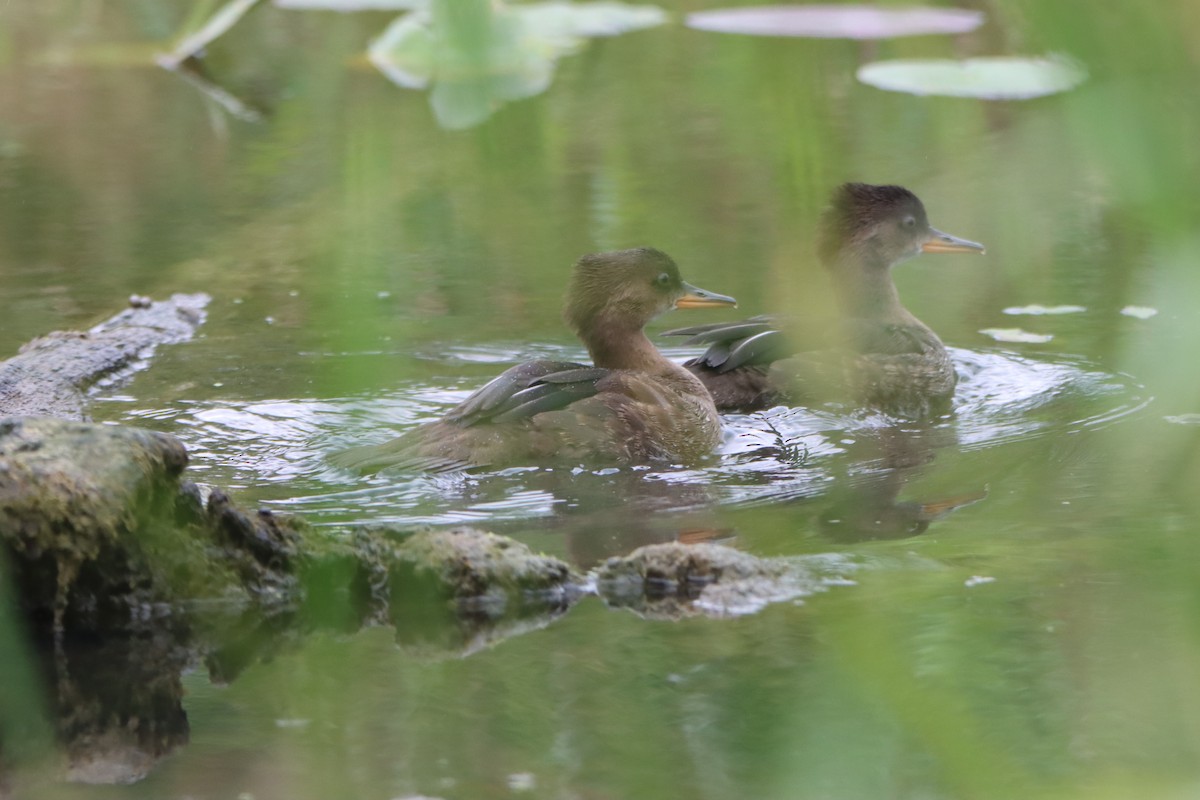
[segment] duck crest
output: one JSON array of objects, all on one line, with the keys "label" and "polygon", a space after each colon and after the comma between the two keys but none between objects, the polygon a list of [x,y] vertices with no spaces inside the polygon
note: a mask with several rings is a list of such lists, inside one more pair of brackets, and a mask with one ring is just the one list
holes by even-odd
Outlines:
[{"label": "duck crest", "polygon": [[922,229],[929,226],[924,206],[916,195],[904,187],[893,185],[873,185],[861,183],[847,183],[840,186],[833,194],[829,208],[823,213],[818,229],[818,255],[822,264],[832,270],[846,250],[858,251],[864,243],[864,239],[880,221],[907,213],[913,215],[915,226]]}]

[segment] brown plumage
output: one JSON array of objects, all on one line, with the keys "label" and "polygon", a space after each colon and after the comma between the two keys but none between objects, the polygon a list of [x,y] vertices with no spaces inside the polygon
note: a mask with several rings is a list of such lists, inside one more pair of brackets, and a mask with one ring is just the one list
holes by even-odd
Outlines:
[{"label": "brown plumage", "polygon": [[838,303],[841,327],[819,342],[808,341],[798,348],[767,316],[736,323],[720,323],[670,331],[669,335],[688,335],[689,342],[710,344],[704,355],[685,363],[705,384],[721,411],[754,411],[778,404],[844,400],[908,416],[923,416],[946,408],[956,385],[956,374],[948,352],[936,334],[902,305],[890,272],[893,266],[922,252],[948,253],[983,252],[984,246],[940,232],[929,225],[923,203],[904,187],[849,183],[837,188],[819,229],[818,256],[829,273]]},{"label": "brown plumage", "polygon": [[672,308],[735,306],[735,300],[684,284],[673,259],[652,247],[586,255],[576,263],[566,299],[563,319],[588,348],[594,365],[538,360],[513,367],[474,393],[440,420],[420,426],[386,443],[349,449],[330,458],[335,464],[369,473],[388,468],[449,469],[523,464],[693,462],[711,453],[721,437],[719,417],[706,388],[689,371],[663,357],[642,331],[648,321]]}]

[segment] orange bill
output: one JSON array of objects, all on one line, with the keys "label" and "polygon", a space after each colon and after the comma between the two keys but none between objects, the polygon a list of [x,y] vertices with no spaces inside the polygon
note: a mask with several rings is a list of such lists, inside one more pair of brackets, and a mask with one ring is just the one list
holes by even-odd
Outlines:
[{"label": "orange bill", "polygon": [[736,307],[737,303],[734,298],[700,289],[684,282],[683,287],[685,294],[676,301],[675,307],[680,309],[699,308]]},{"label": "orange bill", "polygon": [[979,243],[954,236],[931,228],[931,237],[922,246],[921,250],[925,253],[976,253],[981,254],[985,253],[985,246]]}]

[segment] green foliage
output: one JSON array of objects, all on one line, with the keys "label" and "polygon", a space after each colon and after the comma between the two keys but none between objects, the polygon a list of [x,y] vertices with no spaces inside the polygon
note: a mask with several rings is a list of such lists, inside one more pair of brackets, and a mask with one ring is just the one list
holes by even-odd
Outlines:
[{"label": "green foliage", "polygon": [[404,88],[431,89],[430,103],[441,126],[450,129],[469,128],[483,122],[505,103],[531,97],[546,91],[552,80],[557,59],[580,50],[586,37],[605,36],[661,24],[666,15],[656,6],[630,6],[613,2],[579,3],[547,2],[510,6],[480,1],[472,3],[433,3],[428,11],[418,11],[398,18],[370,45],[369,58],[391,81]]},{"label": "green foliage", "polygon": [[39,675],[27,637],[28,633],[14,604],[15,597],[5,553],[0,550],[0,770],[49,755],[54,733],[45,715],[44,696],[45,687]]}]

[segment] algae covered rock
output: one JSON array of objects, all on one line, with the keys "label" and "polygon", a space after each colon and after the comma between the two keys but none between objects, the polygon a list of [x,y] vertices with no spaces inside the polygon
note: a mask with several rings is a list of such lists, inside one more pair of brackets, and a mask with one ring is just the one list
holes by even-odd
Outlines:
[{"label": "algae covered rock", "polygon": [[567,610],[581,594],[580,580],[563,561],[537,553],[513,539],[467,527],[445,530],[423,530],[408,534],[395,554],[389,577],[391,592],[391,620],[402,643],[446,650],[468,652],[527,629],[532,624],[543,626]]},{"label": "algae covered rock", "polygon": [[756,557],[726,546],[711,544],[687,544],[675,542],[645,546],[624,557],[612,557],[595,573],[596,591],[609,605],[628,608],[649,617],[672,619],[691,615],[730,616],[754,612],[771,603],[797,599],[822,588],[824,584],[799,561]]},{"label": "algae covered rock", "polygon": [[525,595],[560,592],[572,576],[566,563],[552,557],[536,554],[527,546],[510,538],[468,527],[459,527],[446,530],[422,530],[408,535],[398,553],[392,573],[405,575],[405,579],[396,583],[419,582],[430,579],[446,597],[461,602],[487,602],[487,598],[511,597],[518,600]]},{"label": "algae covered rock", "polygon": [[177,517],[180,477],[188,459],[182,444],[172,437],[149,431],[41,418],[12,418],[0,421],[0,556],[14,582],[16,600],[36,641],[55,643],[40,655],[45,673],[55,677],[46,683],[58,738],[63,745],[67,775],[78,780],[130,780],[143,774],[153,762],[188,738],[179,674],[190,658],[177,621],[163,611],[169,596],[150,564],[158,530],[142,539],[138,534]]},{"label": "algae covered rock", "polygon": [[[204,296],[177,296],[165,304],[143,302],[86,333],[58,333],[39,339],[0,366],[0,604],[0,621],[17,620],[5,633],[25,652],[29,676],[19,689],[33,698],[28,708],[0,703],[0,797],[9,767],[32,760],[51,737],[65,778],[88,782],[128,782],[144,776],[158,760],[188,740],[189,728],[180,673],[203,662],[214,680],[231,681],[250,663],[279,654],[315,630],[355,631],[365,625],[394,623],[398,639],[455,656],[554,620],[581,594],[567,565],[503,537],[469,529],[422,531],[314,529],[295,517],[240,508],[221,489],[204,489],[183,479],[189,456],[180,441],[160,432],[86,422],[86,391],[100,382],[118,380],[137,368],[155,344],[186,339],[203,318]],[[47,731],[36,747],[30,727]],[[45,711],[45,725],[29,723]]]},{"label": "algae covered rock", "polygon": [[175,518],[179,476],[187,464],[187,452],[177,439],[157,432],[43,418],[12,418],[0,421],[0,546],[8,555],[21,602],[39,630],[52,620],[58,630],[66,623],[83,628],[117,627],[132,614],[131,597],[152,603],[144,578],[131,563],[130,534],[153,518]]}]

